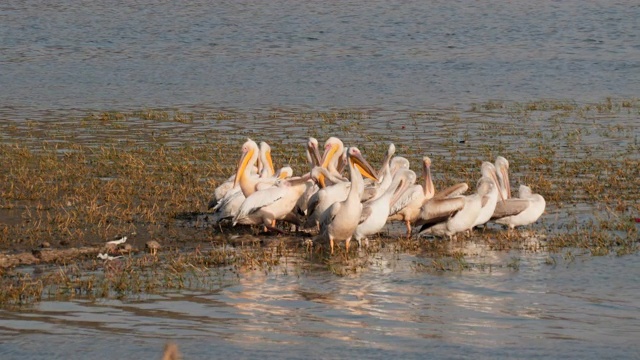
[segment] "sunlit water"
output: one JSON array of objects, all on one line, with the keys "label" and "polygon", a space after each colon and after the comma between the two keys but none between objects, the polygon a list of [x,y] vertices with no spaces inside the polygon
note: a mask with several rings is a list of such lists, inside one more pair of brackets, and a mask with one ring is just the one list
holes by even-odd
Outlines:
[{"label": "sunlit water", "polygon": [[146,357],[160,351],[165,338],[179,343],[186,358],[250,357],[327,358],[363,357],[368,358],[403,357],[490,358],[501,357],[524,358],[632,358],[638,355],[637,339],[640,334],[640,285],[635,279],[640,267],[637,255],[617,259],[578,257],[570,262],[557,257],[555,265],[551,265],[543,253],[495,255],[520,257],[519,270],[503,267],[437,275],[416,270],[413,264],[425,260],[405,255],[378,255],[366,271],[354,276],[338,277],[327,271],[304,273],[294,265],[265,274],[253,273],[237,278],[231,275],[221,278],[220,284],[207,291],[172,293],[125,302],[114,300],[90,301],[44,302],[32,311],[16,312],[1,311],[0,336],[2,358],[21,358],[48,359],[78,357],[89,359]]},{"label": "sunlit water", "polygon": [[[180,2],[49,2],[12,0],[0,3],[0,115],[5,119],[43,118],[99,110],[118,110],[162,107],[197,109],[229,108],[260,112],[281,106],[304,109],[357,107],[373,114],[372,131],[379,135],[409,124],[407,112],[435,108],[463,107],[491,99],[522,101],[549,98],[580,102],[601,101],[607,97],[637,97],[640,81],[640,5],[632,1],[607,2],[553,1],[531,2],[430,2],[345,1],[332,3],[276,1]],[[562,258],[562,254],[530,253],[487,252],[478,262],[506,264],[511,257],[519,260],[517,268],[476,266],[470,271],[436,274],[419,270],[415,263],[430,260],[405,254],[380,253],[370,265],[354,276],[340,277],[325,269],[307,272],[294,264],[271,271],[220,276],[220,283],[207,291],[170,293],[129,300],[44,302],[24,311],[0,310],[0,359],[157,358],[166,339],[177,342],[186,358],[350,358],[497,358],[635,358],[640,356],[639,256]],[[177,142],[188,141],[189,131],[175,135]],[[279,125],[262,122],[260,126],[275,132]],[[549,218],[564,216],[549,208]],[[222,121],[231,131],[239,125]]]}]

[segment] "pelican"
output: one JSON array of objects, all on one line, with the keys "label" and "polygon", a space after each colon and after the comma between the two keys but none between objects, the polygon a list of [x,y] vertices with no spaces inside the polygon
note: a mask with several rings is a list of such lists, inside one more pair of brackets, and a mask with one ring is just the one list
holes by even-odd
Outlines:
[{"label": "pelican", "polygon": [[381,168],[378,172],[378,177],[381,177],[381,180],[377,183],[375,183],[371,186],[365,187],[365,192],[367,194],[362,197],[368,201],[373,200],[382,195],[383,195],[392,182],[392,176],[390,164],[392,158],[395,152],[395,146],[392,142],[389,146],[382,164]]},{"label": "pelican", "polygon": [[[213,208],[213,216],[211,221],[214,225],[224,219],[232,219],[238,214],[243,203],[246,199],[239,185],[229,191]],[[278,170],[273,178],[274,183],[278,180],[286,179],[292,176],[292,168],[287,166]]]},{"label": "pelican", "polygon": [[309,137],[306,148],[306,154],[310,168],[311,169],[317,166],[321,166],[321,157],[319,153],[318,146],[318,140],[312,137]]},{"label": "pelican", "polygon": [[[266,143],[261,141],[257,159],[250,163],[249,172],[249,176],[253,176],[257,174],[262,178],[273,176],[273,163],[271,159],[271,147]],[[208,209],[211,209],[217,206],[220,201],[224,198],[227,193],[236,187],[235,181],[237,174],[234,174],[225,181],[214,190],[214,197],[208,204]],[[253,165],[257,162],[258,164],[257,168]]]},{"label": "pelican", "polygon": [[434,198],[426,202],[421,213],[422,226],[420,232],[440,236],[447,236],[451,238],[458,233],[466,231],[472,228],[481,211],[483,205],[483,201],[487,201],[486,197],[495,185],[491,179],[483,177],[478,183],[476,194],[465,196],[460,195],[447,198]]},{"label": "pelican", "polygon": [[[242,153],[234,181],[234,187],[239,185],[245,197],[249,196],[259,189],[269,187],[274,185],[277,180],[272,177],[263,178],[252,176],[251,171],[254,165],[258,160],[260,153],[258,146],[253,140],[249,139],[242,145]],[[264,167],[273,167],[272,163],[266,163]],[[266,159],[270,159],[270,154]]]},{"label": "pelican", "polygon": [[321,158],[318,148],[318,140],[312,137],[309,137],[305,149],[306,154],[310,169],[309,175],[314,182],[300,197],[296,206],[300,213],[306,215],[307,213],[308,205],[311,198],[319,189],[317,181],[318,172],[314,173],[314,168],[320,168]]},{"label": "pelican", "polygon": [[509,165],[508,161],[503,157],[500,156],[496,158],[495,165],[497,177],[497,182],[500,189],[502,200],[498,202],[492,218],[493,221],[499,224],[504,225],[511,229],[517,226],[523,226],[531,224],[538,220],[544,212],[546,205],[544,197],[538,194],[534,194],[528,186],[520,184],[518,198],[512,198],[510,192],[508,169]]},{"label": "pelican", "polygon": [[[322,215],[333,203],[343,201],[347,198],[351,186],[351,182],[342,180],[342,176],[336,171],[332,172],[330,169],[335,167],[337,161],[341,156],[336,153],[337,149],[344,149],[341,141],[336,138],[331,138],[326,141],[325,152],[323,157],[322,166],[314,170],[315,175],[321,188],[314,194],[309,199],[307,211],[307,219],[303,227],[306,228],[319,227],[319,222]],[[359,157],[353,161],[353,165],[357,167],[362,175],[377,181],[377,177],[376,172],[360,153]],[[364,186],[358,190],[361,201],[365,190]],[[343,150],[344,154],[348,153]]]},{"label": "pelican", "polygon": [[497,183],[502,200],[505,200],[511,198],[511,192],[508,169],[509,171],[509,163],[507,159],[501,156],[497,156],[495,162],[495,172],[497,179]]},{"label": "pelican", "polygon": [[292,212],[299,198],[312,183],[308,176],[279,181],[277,185],[256,191],[245,199],[236,215],[233,219],[233,225],[239,224],[252,225],[263,225],[268,229],[279,231],[279,229],[275,228],[276,220],[284,220],[299,225],[299,220]]},{"label": "pelican", "polygon": [[360,246],[362,238],[366,240],[368,235],[374,234],[380,231],[386,224],[391,205],[397,201],[401,194],[415,182],[416,178],[415,172],[407,169],[402,169],[395,174],[391,183],[383,194],[377,198],[365,203],[362,211],[361,220],[354,233],[354,236]]},{"label": "pelican", "polygon": [[411,236],[412,230],[410,225],[419,219],[423,207],[426,202],[434,198],[439,199],[460,195],[468,189],[467,183],[460,183],[447,188],[440,192],[436,193],[431,174],[431,159],[424,155],[423,162],[424,186],[416,185],[409,188],[398,200],[391,210],[389,220],[394,221],[404,221],[407,231],[407,239]]},{"label": "pelican", "polygon": [[492,163],[484,161],[481,166],[481,171],[482,177],[487,179],[495,185],[491,187],[491,191],[487,194],[487,198],[482,208],[480,213],[473,226],[473,227],[485,224],[491,219],[493,215],[498,201],[499,193],[499,188],[497,182],[495,167]]},{"label": "pelican", "polygon": [[[370,167],[363,158],[361,152],[355,147],[351,147],[347,149],[347,162],[351,184],[347,198],[343,201],[333,203],[320,217],[320,233],[316,236],[315,240],[329,240],[331,252],[333,255],[334,242],[344,240],[347,252],[349,248],[349,243],[360,220],[363,206],[360,202],[364,186],[364,181],[359,168],[369,171]],[[373,171],[370,175],[375,178]]]},{"label": "pelican", "polygon": [[[326,140],[320,166],[326,169],[330,173],[335,176],[343,179],[338,169],[341,156],[344,152],[344,146],[343,142],[339,139],[335,137],[331,137]],[[327,186],[324,175],[320,174],[318,181],[320,188],[323,188]]]},{"label": "pelican", "polygon": [[273,176],[275,173],[275,171],[271,155],[271,147],[264,141],[260,143],[259,149],[258,168],[258,173],[261,178],[265,178]]},{"label": "pelican", "polygon": [[232,175],[215,189],[213,198],[209,201],[207,209],[210,209],[214,207],[218,204],[220,200],[224,198],[227,193],[232,189],[234,185],[235,175]]},{"label": "pelican", "polygon": [[392,174],[395,174],[398,170],[403,169],[409,169],[410,165],[409,160],[403,157],[399,156],[395,156],[391,159],[390,164],[390,170]]}]

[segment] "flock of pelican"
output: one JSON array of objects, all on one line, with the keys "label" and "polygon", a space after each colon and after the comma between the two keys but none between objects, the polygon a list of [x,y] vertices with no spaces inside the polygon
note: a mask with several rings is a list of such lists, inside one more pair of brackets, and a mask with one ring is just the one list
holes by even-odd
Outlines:
[{"label": "flock of pelican", "polygon": [[[409,162],[405,157],[395,156],[395,146],[390,144],[380,169],[376,170],[367,162],[357,147],[345,147],[340,139],[331,136],[325,143],[321,157],[317,139],[310,138],[305,146],[310,172],[294,177],[291,167],[284,167],[275,172],[269,145],[265,142],[257,143],[249,139],[243,145],[236,173],[215,189],[214,196],[209,203],[215,225],[222,220],[230,220],[232,224],[259,225],[268,230],[283,232],[275,223],[281,221],[294,224],[298,230],[303,229],[317,233],[313,241],[329,241],[332,254],[335,242],[344,241],[348,251],[350,241],[355,238],[360,246],[370,236],[380,232],[389,221],[401,221],[406,225],[406,237],[412,236],[412,227],[419,227],[419,233],[451,238],[490,221],[512,228],[531,224],[541,216],[545,209],[545,200],[541,195],[533,193],[527,185],[520,185],[518,196],[512,198],[508,172],[509,162],[499,155],[493,163],[486,161],[482,163],[475,193],[464,195],[469,187],[465,182],[438,191],[434,188],[431,172],[431,160],[425,156],[422,160],[424,183],[416,184],[417,174],[409,168]],[[343,175],[345,168],[349,177]]]}]

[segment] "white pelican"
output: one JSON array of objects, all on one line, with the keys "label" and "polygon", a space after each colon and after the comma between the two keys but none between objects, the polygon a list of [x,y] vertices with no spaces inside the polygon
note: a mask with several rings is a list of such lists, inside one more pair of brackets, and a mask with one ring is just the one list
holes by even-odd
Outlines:
[{"label": "white pelican", "polygon": [[[268,144],[264,142],[261,142],[257,159],[257,168],[255,165],[256,160],[253,161],[248,168],[250,176],[259,175],[259,177],[269,177],[273,176],[273,164],[271,158],[271,150]],[[214,208],[225,196],[228,192],[235,188],[237,184],[235,183],[236,175],[235,173],[214,190],[214,197],[208,204],[208,209]]]},{"label": "white pelican", "polygon": [[209,201],[207,209],[210,209],[216,206],[219,202],[234,186],[235,174],[228,178],[228,179],[215,188],[213,198]]},{"label": "white pelican", "polygon": [[492,218],[493,221],[499,224],[507,226],[511,229],[517,226],[525,226],[537,221],[544,212],[546,205],[544,197],[538,194],[534,194],[528,186],[524,185],[520,185],[518,198],[512,198],[510,192],[508,169],[509,165],[508,161],[503,157],[500,156],[496,158],[496,172],[498,179],[498,185],[503,200],[498,202]]},{"label": "white pelican", "polygon": [[319,147],[317,139],[313,138],[314,137],[309,137],[305,151],[306,151],[307,159],[309,163],[310,169],[312,169],[317,166],[321,166],[321,157],[319,153]]},{"label": "white pelican", "polygon": [[320,169],[321,159],[318,148],[318,140],[312,137],[309,137],[305,149],[306,154],[310,170],[309,174],[314,181],[313,185],[308,187],[306,191],[301,195],[296,206],[300,213],[306,215],[310,199],[319,189],[317,181],[318,172],[314,173],[314,169],[316,168]]},{"label": "white pelican", "polygon": [[320,219],[320,232],[315,239],[316,241],[329,239],[331,253],[333,253],[334,243],[336,241],[345,240],[347,251],[349,248],[349,243],[360,220],[363,204],[360,202],[364,186],[364,180],[358,168],[360,167],[366,170],[368,163],[365,162],[360,151],[355,147],[351,147],[347,149],[347,166],[348,164],[351,186],[347,198],[343,201],[333,203],[322,215]]},{"label": "white pelican", "polygon": [[499,189],[496,176],[495,168],[493,164],[485,161],[481,166],[481,173],[483,178],[486,178],[494,184],[490,191],[487,195],[486,194],[487,198],[483,205],[480,213],[473,226],[473,227],[485,224],[491,219],[493,215],[498,201],[499,195]]},{"label": "white pelican", "polygon": [[402,169],[394,175],[392,183],[388,186],[386,191],[382,195],[375,199],[365,202],[362,210],[361,221],[354,232],[354,236],[361,247],[361,239],[367,239],[367,235],[372,235],[380,231],[386,224],[390,209],[392,204],[397,201],[401,194],[415,182],[416,178],[415,172],[407,169]]},{"label": "white pelican", "polygon": [[423,207],[426,202],[434,198],[439,199],[460,195],[468,189],[467,183],[460,183],[447,188],[440,192],[436,193],[431,173],[431,159],[425,155],[423,158],[423,168],[424,182],[423,186],[419,185],[415,185],[409,188],[398,200],[391,208],[389,221],[404,221],[407,231],[407,239],[411,236],[412,231],[411,224],[415,223],[419,218]]},{"label": "white pelican", "polygon": [[[249,196],[259,189],[267,187],[273,186],[277,180],[272,177],[260,178],[252,175],[251,171],[258,160],[260,154],[258,146],[253,140],[249,139],[242,145],[242,155],[240,159],[234,181],[234,187],[239,185],[245,197]],[[271,163],[264,166],[273,166]]]},{"label": "white pelican", "polygon": [[[333,168],[337,161],[342,156],[336,153],[337,149],[344,149],[341,141],[336,138],[331,138],[326,141],[325,151],[321,167],[314,169],[314,178],[317,178],[320,189],[310,197],[307,210],[307,219],[303,227],[308,228],[319,227],[319,222],[322,215],[333,203],[343,201],[347,198],[351,186],[351,182],[342,180],[342,176],[336,171],[333,172],[329,169]],[[360,174],[377,181],[377,177],[376,172],[360,153],[359,157],[353,161],[353,165],[360,169]],[[365,190],[363,186],[360,190],[361,201]],[[346,150],[342,152],[346,155]]]},{"label": "white pelican", "polygon": [[275,173],[275,171],[271,155],[271,147],[264,141],[260,143],[259,149],[258,168],[258,173],[261,178],[265,178],[273,176]]},{"label": "white pelican", "polygon": [[392,142],[389,146],[384,159],[381,167],[377,174],[380,180],[372,185],[365,187],[365,194],[363,194],[363,199],[366,199],[366,201],[371,201],[384,194],[387,189],[392,183],[392,176],[390,164],[392,158],[395,152],[395,146]]},{"label": "white pelican", "polygon": [[[233,219],[238,213],[243,203],[246,199],[239,185],[229,191],[213,208],[213,215],[211,221],[214,225],[224,219]],[[279,179],[286,179],[292,177],[292,170],[289,166],[279,169],[272,178],[266,180],[272,180],[274,184]]]},{"label": "white pelican", "polygon": [[392,174],[395,174],[398,170],[403,169],[409,169],[410,165],[409,160],[403,157],[399,156],[396,156],[391,159],[390,166],[390,170]]},{"label": "white pelican", "polygon": [[497,177],[497,183],[502,200],[505,200],[511,198],[511,192],[508,169],[509,171],[509,163],[505,157],[498,156],[495,161],[495,173]]},{"label": "white pelican", "polygon": [[234,226],[238,223],[248,225],[263,225],[268,229],[279,231],[279,229],[275,228],[276,220],[282,220],[299,225],[299,220],[292,212],[299,198],[312,183],[308,176],[282,180],[275,186],[259,190],[248,196],[242,204],[237,214],[233,219]]},{"label": "white pelican", "polygon": [[[339,165],[340,159],[344,151],[344,146],[343,142],[339,139],[335,137],[331,137],[326,140],[320,166],[326,169],[333,175],[339,178],[342,178],[338,169]],[[318,183],[321,189],[327,186],[324,175],[321,174],[318,179]]]},{"label": "white pelican", "polygon": [[483,177],[478,183],[477,193],[466,196],[457,196],[446,198],[433,198],[425,203],[421,216],[422,227],[419,233],[424,233],[439,236],[447,236],[451,238],[458,233],[466,231],[471,229],[481,211],[486,196],[492,189],[495,185],[491,179]]}]

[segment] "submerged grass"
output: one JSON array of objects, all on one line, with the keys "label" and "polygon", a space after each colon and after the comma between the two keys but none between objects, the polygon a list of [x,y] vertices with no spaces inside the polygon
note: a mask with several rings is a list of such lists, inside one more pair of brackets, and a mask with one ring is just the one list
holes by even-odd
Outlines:
[{"label": "submerged grass", "polygon": [[[517,257],[488,262],[477,252],[445,241],[406,240],[399,233],[381,236],[365,251],[328,255],[325,249],[305,246],[300,236],[254,237],[251,230],[209,226],[205,210],[214,188],[234,172],[240,146],[246,137],[269,142],[277,166],[290,165],[298,175],[308,170],[302,147],[309,135],[322,140],[337,135],[348,145],[357,145],[375,167],[379,167],[389,142],[395,142],[398,155],[407,157],[416,169],[423,155],[431,156],[437,189],[465,180],[474,189],[481,162],[502,155],[511,160],[512,184],[526,183],[547,199],[547,212],[539,223],[526,230],[502,231],[496,228],[480,231],[457,245],[474,244],[483,248],[483,252],[534,251],[565,254],[567,249],[580,249],[594,256],[631,254],[638,251],[638,219],[640,215],[640,133],[637,126],[640,106],[638,99],[607,100],[597,104],[579,104],[569,101],[542,100],[525,103],[495,101],[474,105],[471,110],[420,110],[403,113],[375,110],[346,109],[315,111],[272,109],[264,113],[247,113],[225,108],[204,112],[169,109],[146,109],[128,112],[108,111],[71,119],[14,121],[0,118],[0,183],[0,304],[19,305],[38,301],[44,296],[122,297],[176,288],[215,287],[221,277],[234,278],[246,271],[282,269],[283,263],[295,263],[299,272],[325,269],[343,277],[376,266],[378,254],[409,254],[426,260],[416,262],[415,270],[436,272],[485,270],[497,267],[518,271]],[[131,246],[124,258],[105,262],[96,260],[94,254],[44,261],[40,253],[81,246],[97,246],[126,235]],[[143,253],[144,243],[154,239],[164,246],[157,256]]]}]

